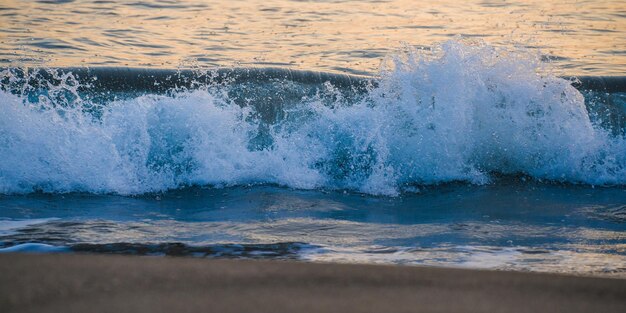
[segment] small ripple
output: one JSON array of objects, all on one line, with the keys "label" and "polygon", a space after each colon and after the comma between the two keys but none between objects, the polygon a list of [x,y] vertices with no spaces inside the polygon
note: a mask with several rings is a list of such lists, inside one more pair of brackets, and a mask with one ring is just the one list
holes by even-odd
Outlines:
[{"label": "small ripple", "polygon": [[71,3],[75,1],[76,0],[39,0],[36,2],[44,4],[62,4]]},{"label": "small ripple", "polygon": [[23,42],[24,45],[32,46],[44,49],[55,50],[59,49],[68,50],[74,50],[85,51],[87,50],[70,44],[64,41],[56,39],[46,39],[36,38],[38,39],[33,38],[32,40]]},{"label": "small ripple", "polygon": [[205,4],[193,4],[179,3],[181,4],[173,3],[168,3],[160,2],[162,3],[139,2],[134,2],[126,4],[128,6],[140,7],[152,9],[183,9],[202,8],[206,8],[209,6]]}]

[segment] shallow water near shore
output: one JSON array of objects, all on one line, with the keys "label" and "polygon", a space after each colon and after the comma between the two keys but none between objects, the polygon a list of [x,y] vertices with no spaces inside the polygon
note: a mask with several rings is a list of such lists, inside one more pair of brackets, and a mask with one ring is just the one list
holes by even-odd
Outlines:
[{"label": "shallow water near shore", "polygon": [[426,189],[420,193],[397,198],[375,197],[346,192],[301,191],[271,186],[238,187],[219,189],[190,188],[163,193],[132,197],[80,194],[44,194],[1,196],[0,241],[4,251],[75,252],[232,258],[288,259],[316,261],[444,266],[585,274],[603,274],[625,276],[626,250],[624,227],[626,221],[625,190],[621,188],[596,188],[512,181],[488,186],[449,185]]}]

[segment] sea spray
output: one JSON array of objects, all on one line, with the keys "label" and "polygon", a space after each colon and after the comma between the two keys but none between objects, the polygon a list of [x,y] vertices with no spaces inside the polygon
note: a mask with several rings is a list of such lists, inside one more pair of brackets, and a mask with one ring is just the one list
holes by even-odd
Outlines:
[{"label": "sea spray", "polygon": [[316,85],[312,92],[284,92],[303,87],[294,82],[270,80],[256,83],[250,91],[236,84],[202,85],[195,89],[171,91],[164,95],[150,94],[104,98],[79,92],[71,76],[59,77],[57,87],[51,84],[19,93],[5,85],[0,94],[0,193],[28,193],[33,191],[138,194],[194,185],[223,186],[250,184],[275,184],[296,188],[348,189],[371,194],[396,195],[415,186],[460,181],[481,184],[493,181],[493,176],[517,174],[554,181],[600,185],[626,185],[626,141],[622,133],[605,129],[591,119],[583,97],[568,81],[546,73],[540,58],[528,53],[498,49],[485,44],[449,41],[426,52],[411,49],[390,57],[375,87],[357,96],[328,83]]}]

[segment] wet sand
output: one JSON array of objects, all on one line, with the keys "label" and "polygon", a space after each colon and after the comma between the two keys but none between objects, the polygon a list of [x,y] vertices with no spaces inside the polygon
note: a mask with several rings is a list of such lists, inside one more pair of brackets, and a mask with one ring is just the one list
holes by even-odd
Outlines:
[{"label": "wet sand", "polygon": [[567,276],[563,275],[397,266],[323,264],[282,261],[215,260],[182,258],[118,256],[102,255],[6,254],[0,257],[0,312],[11,312],[626,312],[626,279]]}]

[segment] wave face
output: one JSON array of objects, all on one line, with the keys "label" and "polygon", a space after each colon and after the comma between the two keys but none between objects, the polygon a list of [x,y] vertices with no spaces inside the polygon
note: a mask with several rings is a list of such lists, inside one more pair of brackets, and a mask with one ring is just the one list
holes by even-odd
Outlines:
[{"label": "wave face", "polygon": [[[626,185],[626,140],[622,131],[611,130],[591,114],[583,96],[568,80],[541,73],[546,66],[536,57],[520,52],[507,52],[482,44],[471,45],[450,41],[427,53],[413,50],[390,57],[376,85],[363,92],[337,87],[329,83],[315,85],[275,80],[245,84],[206,84],[192,89],[172,90],[165,94],[85,94],[70,74],[57,78],[58,84],[21,93],[0,91],[0,193],[74,192],[138,194],[194,185],[223,186],[253,184],[276,184],[295,188],[347,189],[371,194],[396,195],[404,191],[416,190],[416,186],[458,181],[483,184],[500,175],[520,175],[562,182],[601,185]],[[4,72],[4,80],[14,84],[9,72]]]}]

